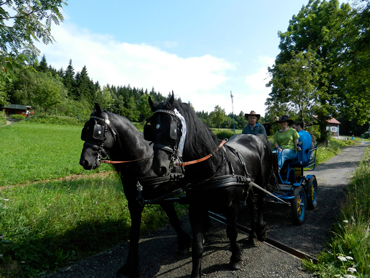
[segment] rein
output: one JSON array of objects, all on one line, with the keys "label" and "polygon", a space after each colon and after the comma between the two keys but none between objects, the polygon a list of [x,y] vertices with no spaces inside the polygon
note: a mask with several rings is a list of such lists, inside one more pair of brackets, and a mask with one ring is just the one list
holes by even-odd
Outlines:
[{"label": "rein", "polygon": [[120,164],[134,162],[140,161],[147,160],[151,159],[153,156],[153,154],[151,157],[138,159],[129,161],[117,161],[107,160],[103,160],[99,161],[102,163],[111,164]]},{"label": "rein", "polygon": [[176,163],[175,166],[178,166],[183,167],[189,165],[195,164],[207,160],[215,154],[227,141],[228,140],[223,140],[219,146],[210,154],[204,157],[199,159],[186,162],[180,163]]}]

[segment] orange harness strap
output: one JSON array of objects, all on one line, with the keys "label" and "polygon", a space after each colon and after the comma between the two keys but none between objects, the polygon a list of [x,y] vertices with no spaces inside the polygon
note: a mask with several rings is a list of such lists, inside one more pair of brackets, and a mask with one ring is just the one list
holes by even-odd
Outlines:
[{"label": "orange harness strap", "polygon": [[147,160],[153,157],[154,156],[150,156],[152,157],[139,159],[128,161],[117,161],[105,160],[101,160],[101,163],[112,164],[121,164],[125,163],[134,162],[138,161]]},{"label": "orange harness strap", "polygon": [[223,140],[219,146],[213,151],[214,152],[204,157],[197,160],[190,161],[181,163],[176,163],[176,166],[181,166],[181,167],[194,164],[205,161],[206,160],[213,156],[213,154],[219,150],[227,141],[225,140]]}]

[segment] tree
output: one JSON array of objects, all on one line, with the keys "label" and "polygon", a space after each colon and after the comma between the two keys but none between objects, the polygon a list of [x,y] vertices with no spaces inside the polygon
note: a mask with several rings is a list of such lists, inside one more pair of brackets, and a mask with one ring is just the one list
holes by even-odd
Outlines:
[{"label": "tree", "polygon": [[43,56],[38,66],[37,65],[37,70],[40,71],[44,72],[48,71],[48,67],[46,59],[44,54]]},{"label": "tree", "polygon": [[144,120],[150,117],[152,114],[151,108],[150,108],[148,100],[149,96],[148,94],[144,94],[138,99],[137,104],[137,108],[140,114],[142,115],[143,119]]},{"label": "tree", "polygon": [[32,100],[36,107],[40,107],[46,114],[57,105],[63,101],[67,95],[64,85],[62,84],[62,80],[54,78],[50,73],[40,73],[35,76],[37,77],[36,82],[34,86],[34,92]]},{"label": "tree", "polygon": [[68,92],[68,96],[71,97],[76,100],[78,99],[77,95],[75,93],[76,87],[75,74],[74,69],[72,64],[72,60],[70,59],[69,63],[63,77],[63,83],[65,86]]},{"label": "tree", "polygon": [[214,111],[212,111],[210,116],[212,120],[212,121],[218,128],[219,129],[221,124],[224,122],[226,117],[227,117],[226,114],[225,110],[223,109],[218,105],[216,105]]},{"label": "tree", "polygon": [[[342,109],[338,105],[344,97],[341,93],[341,89],[343,85],[342,73],[346,65],[345,60],[346,54],[349,50],[348,41],[348,31],[351,27],[353,16],[351,8],[348,4],[343,4],[339,7],[339,0],[320,1],[322,0],[310,0],[308,4],[301,9],[297,16],[294,15],[290,21],[288,29],[285,33],[279,32],[280,42],[279,47],[281,51],[275,61],[275,65],[268,70],[276,80],[284,78],[284,66],[279,66],[289,63],[289,61],[296,59],[298,55],[304,55],[311,50],[313,55],[313,59],[319,61],[322,69],[312,74],[320,76],[314,89],[314,101],[318,108],[313,111],[318,117],[318,122],[321,134],[321,141],[326,141],[326,120],[337,115],[338,109]],[[270,95],[270,99],[277,103],[273,105],[285,104],[289,103],[285,97],[285,91],[286,86],[274,86]]]},{"label": "tree", "polygon": [[44,44],[47,44],[54,41],[51,32],[51,25],[53,21],[57,25],[61,21],[63,21],[63,17],[61,11],[66,2],[65,0],[51,0],[45,1],[23,0],[9,0],[0,2],[0,53],[1,55],[9,58],[8,62],[12,62],[12,58],[23,55],[21,58],[28,61],[32,61],[38,56],[39,52],[33,43],[41,39]]},{"label": "tree", "polygon": [[[292,53],[291,59],[285,63],[277,64],[274,69],[276,73],[267,85],[268,86],[273,86],[273,90],[279,94],[278,102],[274,102],[276,97],[267,99],[268,110],[280,111],[281,103],[286,103],[288,107],[289,111],[293,111],[301,121],[308,122],[315,104],[318,99],[318,90],[319,82],[322,82],[320,73],[322,72],[321,61],[315,58],[315,54],[309,48],[307,52]],[[272,71],[270,67],[268,71]]]},{"label": "tree", "polygon": [[43,1],[25,0],[21,1],[17,0],[0,1],[0,106],[7,104],[8,98],[5,88],[6,81],[12,81],[15,77],[14,72],[15,68],[19,68],[25,63],[33,63],[40,51],[35,47],[34,42],[41,39],[43,43],[47,44],[53,41],[51,33],[51,25],[53,21],[56,25],[64,19],[61,13],[62,5],[67,3],[63,0],[55,0]]}]

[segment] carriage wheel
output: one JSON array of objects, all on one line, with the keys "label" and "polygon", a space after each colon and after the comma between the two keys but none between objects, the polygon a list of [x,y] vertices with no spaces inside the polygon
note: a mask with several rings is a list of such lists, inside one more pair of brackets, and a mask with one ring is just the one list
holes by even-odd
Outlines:
[{"label": "carriage wheel", "polygon": [[306,194],[302,186],[300,186],[293,189],[294,198],[291,201],[291,211],[294,224],[300,225],[304,222],[305,218],[307,201]]},{"label": "carriage wheel", "polygon": [[317,206],[317,181],[315,176],[312,177],[312,178],[307,181],[307,193],[309,193],[309,196],[307,196],[307,208],[310,209],[315,209]]}]

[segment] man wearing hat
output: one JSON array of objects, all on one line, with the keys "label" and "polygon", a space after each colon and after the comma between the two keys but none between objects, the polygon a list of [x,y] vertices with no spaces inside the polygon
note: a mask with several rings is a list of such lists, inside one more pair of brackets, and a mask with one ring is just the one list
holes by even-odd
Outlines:
[{"label": "man wearing hat", "polygon": [[278,163],[279,171],[283,167],[285,160],[293,159],[297,157],[297,150],[300,151],[302,150],[298,144],[299,135],[295,129],[289,128],[289,124],[293,124],[294,123],[287,115],[283,115],[276,123],[280,124],[281,129],[276,132],[274,136],[274,143],[277,153],[278,159]]},{"label": "man wearing hat", "polygon": [[250,113],[251,114],[245,114],[245,118],[249,121],[248,122],[247,126],[245,126],[242,132],[242,134],[254,134],[252,135],[263,134],[267,139],[267,136],[266,131],[264,126],[258,123],[259,117],[260,119],[260,114],[256,114],[256,112],[252,110]]},{"label": "man wearing hat", "polygon": [[308,132],[303,129],[304,125],[304,122],[300,121],[295,121],[297,122],[294,122],[293,128],[297,131],[300,138],[299,139],[299,144],[301,147],[302,151],[298,153],[297,158],[298,156],[298,161],[300,161],[304,164],[308,164],[310,157],[309,151],[312,147],[312,138],[309,132]]}]

